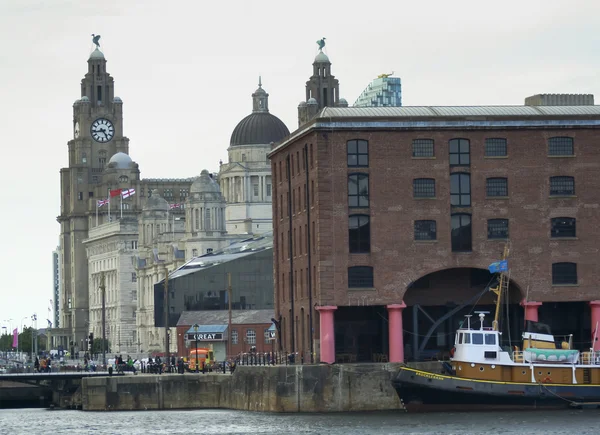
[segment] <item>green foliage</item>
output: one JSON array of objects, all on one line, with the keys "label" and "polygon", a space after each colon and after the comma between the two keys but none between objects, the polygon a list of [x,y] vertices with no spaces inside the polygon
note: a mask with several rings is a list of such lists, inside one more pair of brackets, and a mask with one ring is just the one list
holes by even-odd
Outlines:
[{"label": "green foliage", "polygon": [[[19,333],[19,350],[27,353],[31,352],[32,336],[36,332],[30,327],[25,327],[23,332]],[[12,333],[0,336],[0,351],[16,351],[16,348],[12,348],[13,341],[13,337]]]},{"label": "green foliage", "polygon": [[[92,353],[95,354],[101,354],[103,351],[102,345],[103,341],[101,338],[94,338],[93,345]],[[110,343],[107,339],[106,342],[106,351],[108,354],[111,350]]]}]

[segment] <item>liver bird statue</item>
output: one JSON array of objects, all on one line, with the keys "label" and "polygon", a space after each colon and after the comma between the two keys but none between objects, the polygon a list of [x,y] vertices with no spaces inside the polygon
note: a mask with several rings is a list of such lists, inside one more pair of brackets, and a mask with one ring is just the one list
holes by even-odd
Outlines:
[{"label": "liver bird statue", "polygon": [[326,39],[324,36],[323,38],[317,41],[316,43],[318,44],[319,48],[320,51],[321,49],[321,52],[325,45],[325,39]]},{"label": "liver bird statue", "polygon": [[99,41],[101,37],[102,36],[98,35],[93,34],[91,35],[93,38],[93,42],[96,46],[98,50],[100,48],[100,44]]}]

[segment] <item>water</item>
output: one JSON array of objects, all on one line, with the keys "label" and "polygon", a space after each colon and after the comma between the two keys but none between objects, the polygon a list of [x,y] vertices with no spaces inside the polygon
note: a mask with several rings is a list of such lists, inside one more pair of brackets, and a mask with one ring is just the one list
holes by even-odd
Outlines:
[{"label": "water", "polygon": [[540,435],[577,433],[577,435],[597,434],[600,411],[594,410],[535,411],[519,412],[407,414],[402,412],[326,414],[278,414],[220,410],[174,411],[93,412],[71,411],[52,411],[41,409],[19,409],[15,410],[0,410],[0,435],[8,434],[13,435],[38,433],[55,434],[123,434],[127,435],[176,434],[200,434],[204,435],[223,434],[308,434],[341,435],[357,434],[366,435],[395,434],[484,434],[489,435],[512,434]]}]

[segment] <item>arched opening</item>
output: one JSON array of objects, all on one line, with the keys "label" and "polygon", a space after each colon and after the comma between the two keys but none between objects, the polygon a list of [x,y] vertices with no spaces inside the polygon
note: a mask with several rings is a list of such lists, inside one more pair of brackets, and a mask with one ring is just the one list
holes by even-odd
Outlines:
[{"label": "arched opening", "polygon": [[[403,313],[404,355],[406,361],[419,361],[447,359],[454,344],[455,332],[465,320],[465,315],[472,314],[471,325],[479,325],[478,312],[485,312],[485,326],[491,326],[495,313],[496,295],[488,289],[497,285],[496,277],[485,269],[464,267],[441,270],[426,275],[411,283],[405,293],[403,300],[407,306]],[[501,346],[519,345],[524,323],[524,311],[519,304],[523,298],[522,290],[511,280],[508,290],[508,298],[504,295],[499,320],[499,326],[502,333]]]}]

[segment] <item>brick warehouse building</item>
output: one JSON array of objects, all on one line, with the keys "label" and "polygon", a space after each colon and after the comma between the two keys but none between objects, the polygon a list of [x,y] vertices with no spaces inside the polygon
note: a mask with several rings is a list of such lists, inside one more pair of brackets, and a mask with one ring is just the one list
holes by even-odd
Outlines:
[{"label": "brick warehouse building", "polygon": [[600,319],[600,291],[598,287],[600,180],[600,106],[478,107],[327,108],[271,151],[273,182],[275,304],[283,348],[305,354],[313,352],[324,362],[364,360],[399,361],[451,349],[454,332],[464,314],[476,309],[493,310],[491,291],[476,299],[491,281],[487,266],[500,258],[505,242],[510,241],[510,308],[502,315],[503,345],[518,344],[524,318],[549,323],[556,335],[574,333],[574,342],[583,349],[591,344],[593,332]]}]

